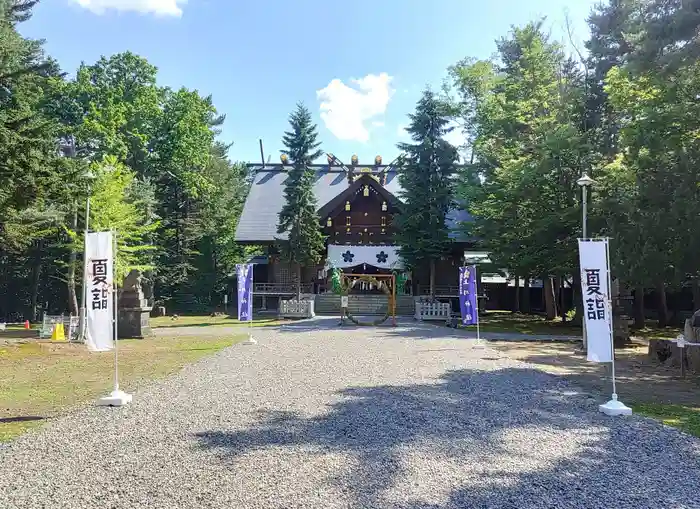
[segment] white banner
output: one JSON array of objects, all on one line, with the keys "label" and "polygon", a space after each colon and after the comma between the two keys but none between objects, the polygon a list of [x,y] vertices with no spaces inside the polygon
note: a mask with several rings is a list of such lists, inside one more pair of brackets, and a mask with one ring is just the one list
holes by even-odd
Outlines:
[{"label": "white banner", "polygon": [[592,240],[579,240],[579,247],[583,308],[587,337],[587,357],[590,362],[613,362],[612,313],[609,284],[608,239]]},{"label": "white banner", "polygon": [[328,267],[343,268],[353,267],[364,264],[379,268],[396,269],[403,269],[404,266],[398,252],[397,246],[389,245],[340,245],[328,244],[328,250],[327,263]]},{"label": "white banner", "polygon": [[86,342],[89,350],[99,352],[113,350],[113,337],[114,297],[113,290],[113,237],[112,232],[100,232],[88,233],[86,237],[85,250],[87,272],[85,276],[85,282],[87,286],[86,299]]}]

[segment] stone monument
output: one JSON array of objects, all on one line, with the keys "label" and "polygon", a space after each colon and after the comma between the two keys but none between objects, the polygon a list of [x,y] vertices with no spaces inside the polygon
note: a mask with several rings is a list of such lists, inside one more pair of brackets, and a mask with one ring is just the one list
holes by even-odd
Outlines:
[{"label": "stone monument", "polygon": [[133,269],[124,280],[121,292],[118,301],[118,334],[119,338],[132,338],[143,339],[152,335],[150,324],[150,313],[152,309],[147,298],[144,295],[141,272],[137,269]]},{"label": "stone monument", "polygon": [[[693,345],[683,345],[683,347],[679,347],[677,338],[675,339],[653,339],[649,341],[648,354],[651,361],[660,363],[666,366],[681,368],[683,374],[686,370],[698,373],[700,372],[700,347]],[[700,310],[696,310],[690,319],[685,320],[683,335],[684,343],[700,343]]]}]

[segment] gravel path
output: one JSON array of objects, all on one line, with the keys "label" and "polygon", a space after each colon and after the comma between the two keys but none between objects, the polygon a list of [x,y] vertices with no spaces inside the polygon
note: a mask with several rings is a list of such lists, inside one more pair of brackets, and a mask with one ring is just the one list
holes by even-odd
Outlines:
[{"label": "gravel path", "polygon": [[597,412],[597,400],[556,379],[439,327],[424,326],[336,330],[286,326],[282,330],[256,329],[257,346],[236,345],[136,394],[132,406],[120,409],[88,407],[0,448],[0,508],[60,508],[324,508],[444,509],[449,508],[700,508],[700,441],[641,417],[609,418]]}]

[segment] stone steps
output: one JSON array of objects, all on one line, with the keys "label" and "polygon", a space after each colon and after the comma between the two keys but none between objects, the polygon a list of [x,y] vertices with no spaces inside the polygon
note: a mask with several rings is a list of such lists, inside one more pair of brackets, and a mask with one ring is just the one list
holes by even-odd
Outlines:
[{"label": "stone steps", "polygon": [[[348,308],[351,314],[356,315],[382,315],[386,313],[388,304],[386,295],[376,294],[378,295],[348,295]],[[339,315],[341,310],[340,302],[341,300],[340,296],[330,293],[317,295],[315,298],[315,313],[321,315]],[[414,301],[412,296],[397,296],[396,314],[399,316],[411,316],[415,313],[414,305]]]}]

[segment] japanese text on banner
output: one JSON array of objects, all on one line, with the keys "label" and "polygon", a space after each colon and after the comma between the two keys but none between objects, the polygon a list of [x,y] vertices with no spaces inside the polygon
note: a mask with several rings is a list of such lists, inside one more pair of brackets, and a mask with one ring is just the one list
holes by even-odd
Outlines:
[{"label": "japanese text on banner", "polygon": [[476,282],[476,266],[460,267],[460,271],[459,276],[460,280],[459,285],[459,296],[462,320],[463,325],[472,325],[478,323],[477,289]]},{"label": "japanese text on banner", "polygon": [[111,231],[87,233],[85,242],[86,270],[87,268],[86,281],[87,285],[86,292],[87,301],[86,306],[86,342],[89,349],[93,351],[105,351],[113,349],[113,321],[114,317],[113,280],[114,255],[113,250],[113,235]]},{"label": "japanese text on banner", "polygon": [[237,267],[238,303],[238,321],[252,321],[253,317],[253,310],[252,306],[253,294],[253,264],[239,264]]},{"label": "japanese text on banner", "polygon": [[579,240],[579,248],[582,295],[587,342],[587,357],[590,362],[612,362],[613,358],[612,339],[612,316],[609,291],[608,242],[606,238],[601,240]]}]

